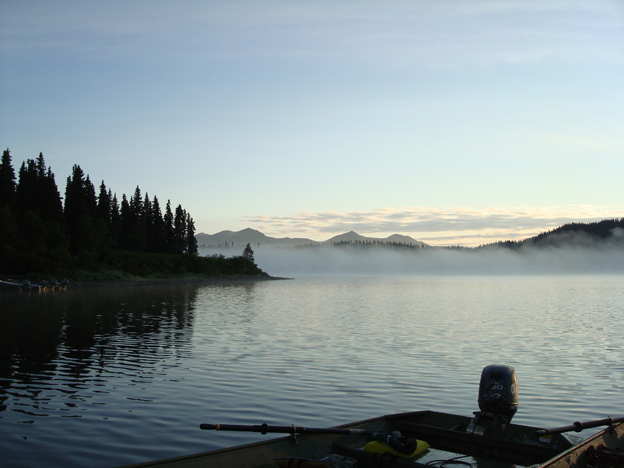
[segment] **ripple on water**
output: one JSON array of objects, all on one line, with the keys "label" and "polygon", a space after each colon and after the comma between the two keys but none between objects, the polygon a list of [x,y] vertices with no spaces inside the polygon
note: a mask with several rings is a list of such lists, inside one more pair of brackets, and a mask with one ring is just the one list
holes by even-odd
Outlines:
[{"label": "ripple on water", "polygon": [[[41,303],[13,302],[3,309],[19,314],[0,333],[10,352],[11,365],[1,370],[0,449],[8,466],[114,466],[197,452],[260,439],[254,434],[212,434],[197,429],[201,422],[290,424],[314,426],[333,425],[399,411],[430,409],[470,415],[477,407],[477,389],[482,367],[491,363],[507,363],[517,368],[520,385],[520,410],[513,421],[545,426],[569,424],[573,421],[604,417],[620,407],[624,374],[623,324],[620,307],[624,298],[624,277],[510,278],[401,278],[307,278],[290,282],[132,289],[87,295],[75,290],[41,314]],[[26,333],[46,319],[46,330],[35,344]]]}]

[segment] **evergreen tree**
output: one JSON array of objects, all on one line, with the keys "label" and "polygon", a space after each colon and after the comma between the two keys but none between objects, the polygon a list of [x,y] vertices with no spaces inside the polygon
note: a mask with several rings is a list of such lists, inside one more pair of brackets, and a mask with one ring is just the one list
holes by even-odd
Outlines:
[{"label": "evergreen tree", "polygon": [[[80,166],[74,165],[72,169],[72,175],[68,177],[66,186],[65,197],[65,207],[64,212],[67,225],[70,236],[70,246],[72,253],[77,254],[86,245],[88,245],[89,239],[84,239],[85,234],[88,230],[89,235],[94,234],[95,226],[93,222],[97,215],[97,202],[95,192],[95,188],[89,177],[85,175]],[[91,221],[82,219],[88,216]]]},{"label": "evergreen tree", "polygon": [[67,224],[70,230],[75,228],[82,217],[89,214],[89,210],[86,198],[87,194],[85,184],[85,175],[80,166],[74,165],[72,169],[72,173],[67,179],[65,194],[65,199],[64,212]]},{"label": "evergreen tree", "polygon": [[123,194],[121,203],[120,208],[120,222],[119,245],[122,249],[126,249],[130,248],[131,244],[132,218],[131,212],[130,205],[125,194]]},{"label": "evergreen tree", "polygon": [[8,148],[3,153],[0,165],[0,205],[7,205],[12,211],[15,207],[16,191],[16,178],[12,163],[9,149]]},{"label": "evergreen tree", "polygon": [[41,198],[39,202],[41,213],[44,219],[56,223],[60,224],[64,222],[62,201],[58,187],[55,181],[55,177],[50,167],[48,167],[45,175],[40,182],[41,186]]},{"label": "evergreen tree", "polygon": [[254,253],[250,245],[250,243],[247,243],[242,255],[245,260],[250,261],[250,262],[255,264],[254,255]]},{"label": "evergreen tree", "polygon": [[107,191],[104,181],[102,181],[100,187],[97,205],[97,216],[104,221],[107,227],[111,227],[111,217],[112,213],[111,206],[111,191],[109,190]]},{"label": "evergreen tree", "polygon": [[89,175],[87,175],[84,183],[87,209],[87,213],[90,217],[95,218],[97,217],[97,200],[96,193],[94,185],[90,179]]},{"label": "evergreen tree", "polygon": [[119,241],[122,229],[122,224],[119,203],[116,194],[113,195],[110,189],[109,190],[108,195],[111,200],[111,209],[110,220],[111,218],[110,229],[111,235],[114,242],[119,243]]},{"label": "evergreen tree", "polygon": [[23,163],[20,169],[19,178],[19,182],[16,190],[18,211],[21,217],[29,210],[45,222],[61,223],[63,219],[61,198],[51,168],[46,167],[45,161],[42,152],[36,161],[30,159]]},{"label": "evergreen tree", "polygon": [[186,211],[182,209],[181,205],[178,205],[175,212],[174,225],[174,254],[181,254],[185,253],[187,240],[186,217]]},{"label": "evergreen tree", "polygon": [[10,267],[12,247],[17,240],[18,233],[18,229],[15,210],[16,204],[16,180],[15,173],[13,168],[9,149],[7,148],[3,153],[0,165],[0,270],[6,271]]},{"label": "evergreen tree", "polygon": [[187,214],[186,225],[186,253],[190,255],[198,255],[198,248],[197,241],[195,235],[195,227],[194,222],[190,214]]},{"label": "evergreen tree", "polygon": [[153,251],[159,253],[163,253],[166,251],[165,246],[165,223],[163,219],[162,214],[158,200],[155,195],[152,204],[153,230],[154,241],[153,246]]},{"label": "evergreen tree", "polygon": [[23,162],[20,168],[18,182],[16,190],[17,206],[17,210],[20,216],[22,216],[29,210],[34,210],[37,196],[37,167],[35,161],[31,159]]},{"label": "evergreen tree", "polygon": [[152,204],[147,192],[144,197],[142,213],[143,212],[142,226],[144,234],[145,240],[145,245],[146,251],[153,252],[154,250],[154,245],[155,241],[154,236],[154,216]]},{"label": "evergreen tree", "polygon": [[6,217],[6,211],[3,215],[3,222],[8,224],[1,237],[8,238],[17,232],[19,236],[19,243],[12,242],[18,253],[16,258],[20,264],[11,266],[23,271],[29,268],[37,268],[43,270],[48,268],[52,257],[58,259],[58,253],[67,248],[67,238],[63,231],[63,219],[61,198],[51,169],[46,166],[42,152],[36,160],[29,159],[22,163],[19,173],[19,180],[15,190],[15,197],[16,203],[13,217]]},{"label": "evergreen tree", "polygon": [[45,177],[46,173],[46,167],[44,158],[42,153],[40,151],[40,153],[36,161],[36,174],[37,178],[41,180]]},{"label": "evergreen tree", "polygon": [[143,200],[139,186],[137,186],[133,195],[128,202],[128,210],[126,214],[122,208],[122,215],[124,226],[125,239],[126,241],[125,248],[134,251],[146,251],[146,246],[145,225]]},{"label": "evergreen tree", "polygon": [[166,207],[164,218],[165,230],[165,253],[174,253],[174,221],[170,200],[168,200]]},{"label": "evergreen tree", "polygon": [[140,188],[137,186],[133,195],[130,200],[130,211],[133,221],[138,224],[140,221],[143,214],[143,201]]},{"label": "evergreen tree", "polygon": [[47,167],[42,153],[35,159],[26,160],[22,164],[17,179],[13,167],[9,149],[3,152],[0,164],[0,269],[17,273],[32,271],[44,273],[53,269],[98,268],[101,261],[109,261],[105,249],[115,244],[120,248],[128,250],[197,255],[198,251],[194,222],[190,214],[179,204],[173,213],[169,200],[163,216],[157,196],[152,201],[147,193],[142,198],[139,186],[135,189],[133,196],[128,199],[124,193],[120,204],[117,198],[102,180],[98,194],[89,176],[84,173],[79,165],[74,165],[66,184],[64,202],[60,195],[51,168]]}]

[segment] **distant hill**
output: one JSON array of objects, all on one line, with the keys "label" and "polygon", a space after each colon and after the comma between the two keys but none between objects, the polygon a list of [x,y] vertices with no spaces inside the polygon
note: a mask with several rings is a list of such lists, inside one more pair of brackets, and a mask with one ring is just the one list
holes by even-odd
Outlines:
[{"label": "distant hill", "polygon": [[589,223],[569,223],[562,226],[530,238],[518,241],[503,241],[491,244],[478,247],[480,248],[487,248],[495,246],[511,248],[530,247],[588,247],[600,245],[615,245],[624,246],[624,218],[618,219],[612,219]]},{"label": "distant hill", "polygon": [[225,230],[212,235],[203,233],[196,234],[197,243],[201,247],[219,247],[227,245],[232,246],[243,246],[248,243],[254,246],[269,246],[280,247],[315,244],[319,242],[304,238],[275,238],[267,236],[259,231],[249,228],[238,231]]},{"label": "distant hill", "polygon": [[394,234],[386,238],[378,238],[362,236],[351,230],[350,232],[332,237],[323,243],[328,244],[346,242],[362,242],[395,243],[419,246],[426,246],[427,244],[404,235]]},{"label": "distant hill", "polygon": [[323,242],[316,241],[306,238],[276,238],[267,236],[259,231],[249,228],[238,231],[232,231],[226,230],[212,235],[203,233],[196,234],[197,243],[201,247],[222,247],[226,246],[235,247],[245,246],[248,242],[253,246],[287,247],[322,244],[334,244],[348,242],[355,242],[370,243],[374,242],[385,243],[396,243],[421,246],[427,246],[422,242],[414,239],[410,237],[396,234],[390,236],[386,238],[380,238],[366,237],[358,234],[352,231],[331,238]]},{"label": "distant hill", "polygon": [[[624,246],[624,218],[587,223],[570,223],[530,238],[518,241],[503,241],[483,245],[475,248],[476,250],[500,247],[516,249],[526,247],[587,247],[601,245]],[[214,247],[243,247],[249,242],[254,248],[263,246],[278,247],[288,247],[327,244],[346,244],[350,243],[361,244],[396,244],[428,247],[428,245],[411,237],[397,234],[384,238],[376,238],[363,236],[353,231],[338,235],[321,242],[305,238],[277,238],[271,237],[251,228],[247,228],[240,231],[231,231],[227,230],[211,235],[199,232],[196,236],[199,247],[209,248]],[[461,249],[472,249],[465,247]]]}]

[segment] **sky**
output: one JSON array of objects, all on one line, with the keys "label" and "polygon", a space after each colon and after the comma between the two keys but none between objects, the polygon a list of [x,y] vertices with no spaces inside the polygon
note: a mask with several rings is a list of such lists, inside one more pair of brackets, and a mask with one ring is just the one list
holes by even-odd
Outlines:
[{"label": "sky", "polygon": [[403,233],[432,245],[477,245],[508,239],[522,239],[570,222],[588,222],[624,216],[624,1],[396,1],[83,1],[0,1],[0,147],[10,149],[15,168],[42,153],[54,173],[62,196],[73,165],[78,163],[98,188],[102,180],[117,195],[134,193],[135,187],[164,203],[181,204],[194,218],[197,232],[213,233],[250,227],[273,237],[306,237],[320,241],[351,230],[373,238]]}]

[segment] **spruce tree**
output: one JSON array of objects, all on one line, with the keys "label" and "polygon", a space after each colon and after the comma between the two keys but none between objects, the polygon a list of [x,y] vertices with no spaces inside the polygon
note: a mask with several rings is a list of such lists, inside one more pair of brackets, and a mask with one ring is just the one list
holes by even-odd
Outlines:
[{"label": "spruce tree", "polygon": [[130,200],[130,210],[132,218],[135,223],[139,223],[143,214],[143,201],[140,189],[138,185],[135,190],[134,194]]},{"label": "spruce tree", "polygon": [[181,205],[178,205],[175,212],[174,225],[174,254],[181,254],[185,253],[187,240],[186,217],[186,211],[182,209]]},{"label": "spruce tree", "polygon": [[63,209],[62,201],[58,187],[55,181],[55,177],[50,168],[48,166],[44,178],[39,182],[41,185],[41,200],[39,201],[42,217],[47,220],[55,223],[64,224]]},{"label": "spruce tree", "polygon": [[254,255],[254,253],[250,245],[250,243],[247,243],[242,255],[245,260],[250,261],[250,262],[255,264]]},{"label": "spruce tree", "polygon": [[40,153],[36,161],[36,174],[38,179],[42,179],[45,177],[46,173],[46,167],[44,158],[42,153],[40,151]]},{"label": "spruce tree", "polygon": [[6,205],[13,211],[15,207],[16,191],[16,178],[14,169],[12,165],[10,151],[8,148],[3,153],[0,165],[0,205]]},{"label": "spruce tree", "polygon": [[164,217],[165,231],[165,253],[174,253],[175,248],[174,245],[174,221],[170,200],[168,200],[167,203]]},{"label": "spruce tree", "polygon": [[20,216],[23,216],[29,210],[34,211],[37,195],[37,167],[35,161],[29,158],[28,160],[23,162],[19,171],[18,182],[16,190],[17,210]]},{"label": "spruce tree", "polygon": [[9,255],[15,242],[17,241],[18,229],[15,210],[16,206],[16,180],[15,173],[13,168],[9,149],[8,148],[3,153],[0,165],[0,270],[7,271],[11,266],[11,259]]},{"label": "spruce tree", "polygon": [[194,222],[190,214],[187,214],[186,225],[186,253],[190,255],[198,255],[198,248],[197,241],[195,235],[195,227]]},{"label": "spruce tree", "polygon": [[30,159],[23,163],[20,169],[19,176],[19,182],[16,189],[17,209],[22,218],[26,212],[30,211],[42,221],[47,222],[62,223],[63,219],[63,214],[61,198],[51,168],[46,167],[42,152],[36,160]]},{"label": "spruce tree", "polygon": [[158,200],[155,195],[152,204],[153,228],[153,234],[154,238],[153,251],[159,253],[165,253],[165,223],[163,219],[162,214]]},{"label": "spruce tree", "polygon": [[97,205],[97,216],[104,221],[107,227],[111,227],[111,213],[112,215],[111,206],[111,191],[106,188],[104,181],[102,181],[100,187]]},{"label": "spruce tree", "polygon": [[154,215],[153,210],[152,203],[147,192],[146,192],[143,203],[143,210],[142,227],[144,235],[144,243],[146,251],[150,252],[154,252],[154,245],[155,241],[154,234]]},{"label": "spruce tree", "polygon": [[89,175],[87,175],[84,183],[85,195],[86,197],[87,215],[95,219],[97,216],[97,200],[96,193],[94,185],[90,179]]},{"label": "spruce tree", "polygon": [[[84,236],[84,226],[91,226],[97,215],[97,202],[95,192],[95,188],[88,175],[86,177],[79,165],[74,165],[72,169],[72,175],[68,177],[66,186],[65,197],[65,207],[64,212],[67,225],[70,236],[70,246],[72,253],[76,254],[88,243],[79,237]],[[88,220],[82,220],[87,217],[91,218]]]},{"label": "spruce tree", "polygon": [[123,249],[129,249],[131,246],[131,237],[132,225],[133,221],[131,213],[130,205],[125,194],[122,194],[122,199],[120,207],[120,221],[119,246]]},{"label": "spruce tree", "polygon": [[110,228],[111,234],[113,241],[119,244],[120,240],[120,236],[122,231],[122,223],[119,203],[116,194],[112,194],[110,188],[108,194],[111,201],[111,221]]},{"label": "spruce tree", "polygon": [[86,200],[86,193],[84,185],[84,173],[79,165],[74,165],[72,169],[72,173],[67,179],[65,194],[65,199],[64,212],[67,224],[70,231],[74,230],[81,218],[89,213]]}]

